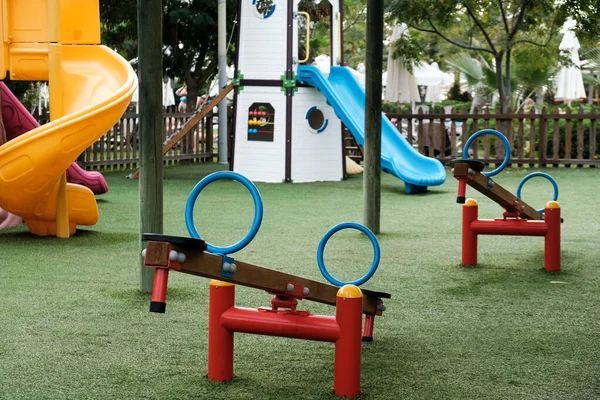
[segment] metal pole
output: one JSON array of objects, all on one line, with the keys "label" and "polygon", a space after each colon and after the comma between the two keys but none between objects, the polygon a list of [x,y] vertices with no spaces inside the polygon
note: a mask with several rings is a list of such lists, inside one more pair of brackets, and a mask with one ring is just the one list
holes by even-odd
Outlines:
[{"label": "metal pole", "polygon": [[[227,56],[226,17],[226,0],[218,0],[218,53],[219,75],[219,87],[222,91],[227,85]],[[219,103],[218,110],[218,145],[219,163],[224,164],[228,164],[228,144],[227,140],[228,136],[227,127],[227,99],[226,97]]]}]

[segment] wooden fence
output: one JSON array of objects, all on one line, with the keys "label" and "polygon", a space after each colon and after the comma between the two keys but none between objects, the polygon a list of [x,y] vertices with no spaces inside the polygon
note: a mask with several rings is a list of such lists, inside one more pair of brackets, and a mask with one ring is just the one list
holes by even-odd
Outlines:
[{"label": "wooden fence", "polygon": [[[118,123],[76,159],[81,167],[90,170],[131,169],[138,167],[139,159],[139,144],[138,115],[132,112],[126,112]],[[212,111],[203,119],[175,146],[164,156],[166,163],[171,164],[185,162],[213,162],[213,157],[218,156],[217,141],[214,136],[218,133],[212,128],[217,124],[216,116]],[[194,114],[167,113],[163,115],[163,143],[178,131]],[[48,122],[48,115],[36,116],[40,124]]]},{"label": "wooden fence", "polygon": [[[440,159],[444,163],[462,156],[464,144],[472,134],[482,129],[496,129],[503,132],[511,146],[511,154],[510,165],[549,166],[571,165],[595,167],[600,164],[600,150],[597,145],[597,121],[600,116],[593,107],[588,114],[581,107],[574,112],[568,107],[565,113],[547,112],[546,108],[538,111],[524,112],[516,114],[500,114],[487,109],[483,111],[476,110],[473,114],[458,113],[453,108],[436,114],[424,113],[421,108],[418,113],[392,113],[386,114],[414,147],[423,154]],[[504,157],[504,149],[499,139],[489,135],[484,135],[469,150],[470,155],[487,163],[498,164]]]},{"label": "wooden fence", "polygon": [[[539,111],[524,112],[516,114],[499,114],[488,109],[470,114],[458,112],[453,108],[441,113],[424,113],[421,108],[418,113],[387,113],[388,117],[399,129],[412,146],[421,153],[438,159],[444,163],[462,156],[463,145],[473,133],[486,128],[498,129],[504,133],[511,145],[511,157],[509,165],[522,166],[600,166],[600,148],[597,144],[597,121],[600,116],[593,107],[588,114],[581,107],[574,111],[567,107],[566,113],[547,112],[545,108]],[[137,167],[139,160],[139,140],[136,114],[128,111],[118,123],[79,157],[78,164],[87,169],[128,169]],[[186,162],[213,162],[218,154],[215,126],[217,122],[216,116],[211,112],[201,121],[171,150],[164,156],[167,164]],[[485,135],[469,151],[470,155],[487,163],[497,164],[503,161],[504,150],[501,142],[493,136]],[[163,117],[164,125],[163,139],[173,135],[193,114],[164,113]],[[362,158],[362,152],[351,137],[346,137],[347,153],[359,162]],[[41,123],[47,122],[47,115],[36,116]],[[228,132],[231,128],[231,118],[229,118]]]}]

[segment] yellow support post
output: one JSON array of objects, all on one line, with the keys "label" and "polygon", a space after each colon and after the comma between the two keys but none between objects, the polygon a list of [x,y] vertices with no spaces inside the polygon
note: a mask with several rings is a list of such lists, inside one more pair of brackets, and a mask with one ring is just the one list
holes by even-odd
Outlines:
[{"label": "yellow support post", "polygon": [[[59,44],[51,43],[49,46],[49,94],[50,118],[52,122],[64,115],[61,66],[61,48]],[[67,238],[70,236],[68,203],[67,194],[67,181],[66,172],[62,174],[59,183],[58,196],[56,206],[56,236],[60,238]]]},{"label": "yellow support post", "polygon": [[[61,48],[58,43],[60,38],[60,0],[47,0],[47,14],[49,50],[49,94],[50,118],[52,122],[64,115],[64,110],[61,67]],[[69,213],[67,193],[67,179],[65,171],[59,179],[58,196],[56,204],[56,236],[60,238],[70,238]]]},{"label": "yellow support post", "polygon": [[[6,79],[6,72],[8,69],[8,30],[5,24],[0,31],[0,79]],[[6,5],[4,1],[0,1],[0,18],[3,22],[7,20],[7,14]]]}]

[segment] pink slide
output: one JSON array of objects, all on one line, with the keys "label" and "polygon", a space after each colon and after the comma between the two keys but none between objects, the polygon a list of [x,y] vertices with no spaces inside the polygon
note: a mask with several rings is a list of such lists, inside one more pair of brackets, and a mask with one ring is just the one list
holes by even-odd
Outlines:
[{"label": "pink slide", "polygon": [[[1,99],[1,114],[4,124],[8,141],[9,141],[35,128],[40,127],[38,123],[4,83],[0,81]],[[68,182],[88,187],[96,195],[103,194],[108,191],[108,186],[102,174],[98,172],[89,172],[79,167],[77,163],[73,163],[66,172]]]}]

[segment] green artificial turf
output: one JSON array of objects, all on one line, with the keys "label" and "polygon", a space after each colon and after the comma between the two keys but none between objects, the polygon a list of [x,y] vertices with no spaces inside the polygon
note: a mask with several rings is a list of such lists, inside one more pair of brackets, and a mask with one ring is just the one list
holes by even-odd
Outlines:
[{"label": "green artificial turf", "polygon": [[[461,207],[455,203],[457,182],[449,175],[446,183],[423,195],[405,196],[402,182],[385,173],[382,177],[381,216],[381,265],[373,278],[363,287],[392,293],[383,317],[376,318],[375,341],[362,346],[362,399],[600,399],[600,234],[599,221],[600,169],[546,169],[559,182],[562,213],[562,273],[549,273],[543,270],[543,238],[484,236],[479,241],[479,267],[460,267],[461,239]],[[138,181],[125,180],[123,172],[106,174],[111,191],[99,199],[100,223],[82,230],[69,240],[33,237],[23,228],[0,231],[0,399],[332,399],[334,345],[325,343],[242,334],[235,335],[235,380],[227,385],[207,381],[207,279],[171,272],[165,315],[149,314],[149,295],[138,293],[139,247],[139,210]],[[264,220],[256,239],[235,258],[324,282],[314,259],[319,240],[329,228],[343,221],[362,222],[362,175],[342,182],[301,184],[258,184],[264,203]],[[195,211],[198,230],[212,244],[227,245],[239,240],[249,228],[254,213],[251,198],[241,185],[233,182],[215,182],[200,195]],[[164,181],[165,234],[187,235],[183,214],[187,196],[197,181],[220,166],[215,165],[167,167]],[[327,245],[325,259],[330,272],[342,280],[358,278],[366,272],[373,256],[368,239],[354,230],[337,233]],[[539,208],[552,196],[549,182],[534,178],[523,189],[524,200]],[[238,306],[269,306],[271,297],[264,292],[238,286],[236,294]],[[480,202],[480,218],[498,218],[503,210],[471,189],[467,194]],[[512,169],[495,176],[495,181],[514,192],[520,179],[530,171]],[[303,301],[299,307],[318,314],[333,315],[334,307]]]}]

